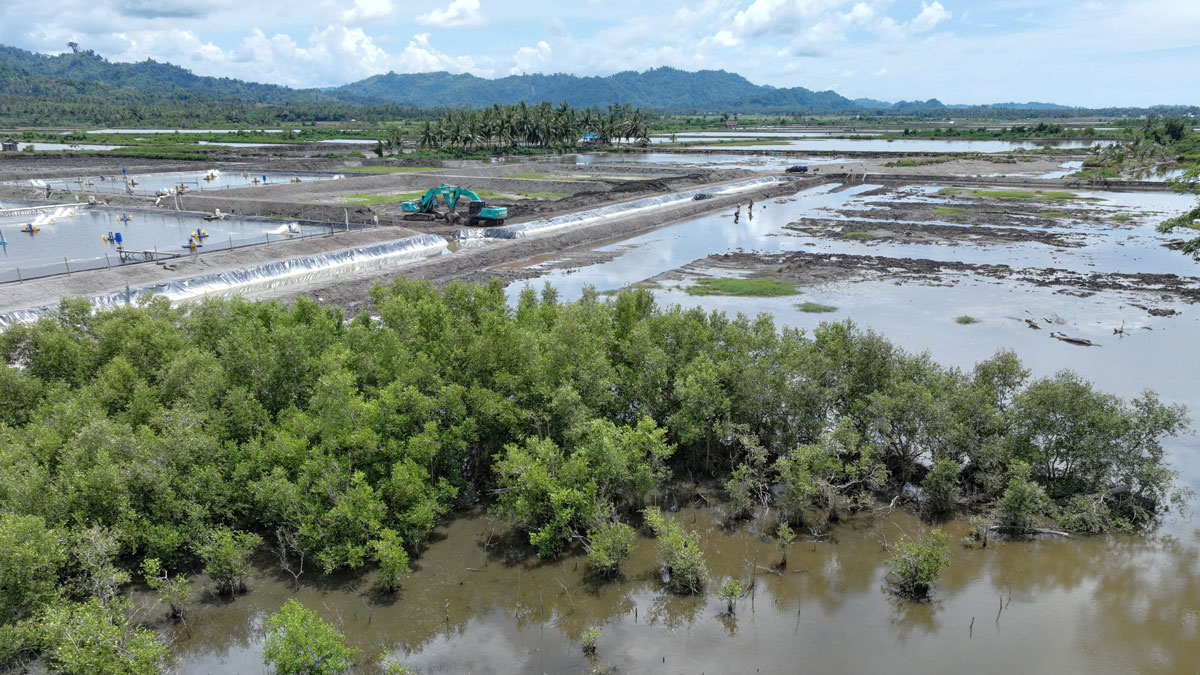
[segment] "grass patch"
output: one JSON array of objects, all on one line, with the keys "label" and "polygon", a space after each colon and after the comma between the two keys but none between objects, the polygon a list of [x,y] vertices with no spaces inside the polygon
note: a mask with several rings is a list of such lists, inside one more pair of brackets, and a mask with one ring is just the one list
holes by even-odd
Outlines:
[{"label": "grass patch", "polygon": [[605,290],[600,292],[599,295],[607,297],[611,297],[616,296],[625,291],[632,291],[644,289],[648,290],[661,288],[661,285],[656,282],[645,282],[622,288]]},{"label": "grass patch", "polygon": [[767,278],[741,279],[723,278],[703,278],[687,288],[688,295],[720,295],[743,296],[768,297],[792,295],[799,293],[792,282],[779,279]]},{"label": "grass patch", "polygon": [[532,199],[551,198],[555,199],[568,197],[571,193],[543,192],[533,192],[527,193],[523,192],[518,194],[528,199]]},{"label": "grass patch", "polygon": [[1058,218],[1067,218],[1071,216],[1064,212],[1058,211],[1045,211],[1038,214],[1043,217]]},{"label": "grass patch", "polygon": [[834,306],[826,305],[814,302],[805,302],[795,306],[805,313],[828,313],[835,312],[838,308]]},{"label": "grass patch", "polygon": [[932,214],[943,215],[960,215],[966,212],[966,209],[957,207],[939,207],[932,209]]},{"label": "grass patch", "polygon": [[1079,180],[1093,180],[1116,179],[1120,178],[1120,174],[1117,170],[1109,168],[1087,168],[1068,175],[1068,178]]},{"label": "grass patch", "polygon": [[1114,216],[1111,219],[1120,222],[1126,222],[1132,220],[1132,216],[1128,214],[1118,214]]},{"label": "grass patch", "polygon": [[872,236],[869,232],[852,231],[850,232],[843,232],[842,236],[846,238],[850,238],[861,239],[869,238]]},{"label": "grass patch", "polygon": [[1077,198],[1076,194],[1068,192],[1056,191],[1029,191],[1007,190],[988,190],[948,187],[940,190],[938,194],[950,196],[966,196],[1009,199],[1032,199],[1050,201],[1073,199]]},{"label": "grass patch", "polygon": [[443,170],[439,167],[414,167],[406,166],[402,167],[392,166],[357,166],[355,167],[341,167],[337,168],[337,172],[364,173],[412,173]]},{"label": "grass patch", "polygon": [[976,324],[981,322],[980,320],[975,318],[968,315],[963,315],[955,318],[955,322],[961,325],[969,325]]},{"label": "grass patch", "polygon": [[411,192],[407,193],[402,193],[386,195],[378,195],[363,193],[353,193],[340,195],[344,199],[353,200],[348,203],[362,205],[369,205],[391,203],[405,201],[423,196],[426,192]]},{"label": "grass patch", "polygon": [[944,156],[926,157],[902,158],[882,165],[886,167],[917,167],[927,165],[944,163],[953,161],[958,158],[953,156],[943,155]]}]

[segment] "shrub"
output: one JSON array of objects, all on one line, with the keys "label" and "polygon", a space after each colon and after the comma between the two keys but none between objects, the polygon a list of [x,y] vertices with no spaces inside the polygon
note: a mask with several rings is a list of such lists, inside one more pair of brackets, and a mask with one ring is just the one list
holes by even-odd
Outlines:
[{"label": "shrub", "polygon": [[707,574],[707,569],[699,545],[699,535],[695,532],[687,532],[675,521],[663,515],[657,507],[649,507],[643,511],[647,523],[658,538],[658,550],[659,560],[669,575],[669,585],[675,592],[696,594],[703,591]]},{"label": "shrub", "polygon": [[922,483],[925,499],[922,506],[928,515],[940,515],[950,511],[955,507],[958,496],[958,480],[961,468],[957,462],[949,458],[942,458],[935,462]]},{"label": "shrub", "polygon": [[598,641],[603,632],[597,627],[592,627],[584,631],[581,637],[581,642],[584,653],[588,655],[595,655]]},{"label": "shrub", "polygon": [[264,662],[275,669],[276,675],[334,675],[345,672],[353,666],[353,658],[358,650],[345,644],[345,636],[335,627],[319,617],[292,598],[278,611],[267,618],[268,633],[264,646]]},{"label": "shrub", "polygon": [[587,556],[589,567],[601,574],[610,576],[616,574],[622,561],[631,553],[635,545],[636,533],[631,526],[613,519],[606,519],[596,524],[588,535]]},{"label": "shrub", "polygon": [[736,600],[740,597],[743,589],[740,581],[736,579],[726,579],[717,595],[727,603],[727,613],[732,615],[734,613]]},{"label": "shrub", "polygon": [[895,548],[896,552],[886,563],[897,577],[896,589],[903,595],[916,598],[922,598],[928,595],[931,586],[937,579],[942,569],[950,564],[950,557],[948,545],[948,534],[939,529],[934,529],[928,539],[915,541],[905,536],[898,541]]},{"label": "shrub", "polygon": [[1010,477],[1005,491],[996,504],[996,513],[1000,524],[1009,527],[1025,528],[1030,526],[1035,516],[1044,512],[1051,505],[1044,489],[1030,479],[1030,466],[1024,462],[1016,461],[1010,468]]},{"label": "shrub", "polygon": [[780,564],[781,567],[786,566],[790,547],[797,536],[787,522],[781,522],[777,527],[775,543],[777,549],[782,556]]},{"label": "shrub", "polygon": [[371,542],[371,547],[374,552],[376,561],[379,566],[379,584],[388,591],[392,591],[399,587],[400,581],[410,573],[408,552],[404,549],[402,538],[391,529],[385,529],[379,532],[379,537]]},{"label": "shrub", "polygon": [[257,534],[235,531],[225,527],[215,527],[198,547],[198,553],[205,563],[205,571],[216,584],[221,593],[232,594],[244,589],[244,582],[250,572],[249,558],[255,548],[262,544],[262,539]]},{"label": "shrub", "polygon": [[155,558],[148,558],[143,561],[142,570],[145,581],[150,588],[156,591],[161,601],[168,605],[172,616],[176,618],[182,618],[187,604],[192,594],[192,589],[186,575],[176,575],[173,579],[161,567],[160,561]]}]

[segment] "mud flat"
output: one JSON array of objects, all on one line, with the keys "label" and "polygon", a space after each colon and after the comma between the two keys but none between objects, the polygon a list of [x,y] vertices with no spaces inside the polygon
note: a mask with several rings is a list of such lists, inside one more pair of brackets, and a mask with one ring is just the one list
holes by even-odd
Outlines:
[{"label": "mud flat", "polygon": [[[1002,264],[976,264],[932,259],[804,252],[796,251],[782,254],[731,253],[716,255],[651,278],[650,283],[710,276],[719,270],[736,271],[750,277],[768,277],[788,280],[799,286],[811,286],[833,282],[854,281],[887,281],[938,286],[953,286],[968,275],[1053,289],[1056,293],[1087,298],[1101,292],[1115,292],[1143,297],[1143,302],[1151,303],[1165,299],[1180,300],[1189,304],[1200,302],[1200,277],[1169,274],[1102,272],[1086,274],[1070,270],[1050,268],[1023,268]],[[1177,313],[1172,309],[1146,307],[1147,312],[1154,316],[1170,316]]]}]

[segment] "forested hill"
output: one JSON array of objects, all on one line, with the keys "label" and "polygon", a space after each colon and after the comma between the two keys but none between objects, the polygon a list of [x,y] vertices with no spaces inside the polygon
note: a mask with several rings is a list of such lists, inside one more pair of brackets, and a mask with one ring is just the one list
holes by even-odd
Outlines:
[{"label": "forested hill", "polygon": [[199,76],[179,66],[148,60],[137,63],[111,62],[90,50],[51,56],[39,54],[13,47],[0,45],[0,87],[7,93],[29,93],[33,95],[75,97],[83,96],[135,94],[144,101],[177,100],[191,96],[216,99],[227,98],[266,103],[331,101],[335,98],[316,89],[298,90],[276,85],[252,83],[234,79]]},{"label": "forested hill", "polygon": [[801,87],[783,88],[755,85],[738,74],[711,70],[692,72],[663,67],[642,72],[627,71],[604,77],[584,77],[562,74],[547,75],[539,74],[517,75],[491,80],[466,74],[432,73],[379,75],[329,90],[340,98],[359,98],[422,106],[486,106],[494,103],[509,104],[525,101],[567,101],[575,107],[606,106],[613,103],[660,109],[710,110],[802,110],[810,112],[831,112],[859,109],[856,103],[832,91],[816,92]]}]

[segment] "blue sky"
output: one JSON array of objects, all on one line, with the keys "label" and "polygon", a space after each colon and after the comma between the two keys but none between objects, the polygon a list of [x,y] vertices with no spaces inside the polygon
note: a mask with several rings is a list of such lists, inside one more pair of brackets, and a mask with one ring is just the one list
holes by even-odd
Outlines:
[{"label": "blue sky", "polygon": [[175,63],[198,73],[297,86],[330,86],[385,72],[463,71],[490,78],[525,72],[601,75],[666,65],[689,70],[722,69],[739,73],[755,83],[834,90],[846,96],[889,100],[937,98],[949,104],[1039,100],[1084,106],[1200,104],[1200,0],[753,0],[519,2],[508,0],[207,0],[4,0],[0,5],[0,42],[41,52],[60,53],[71,40],[116,61],[157,60]]}]

